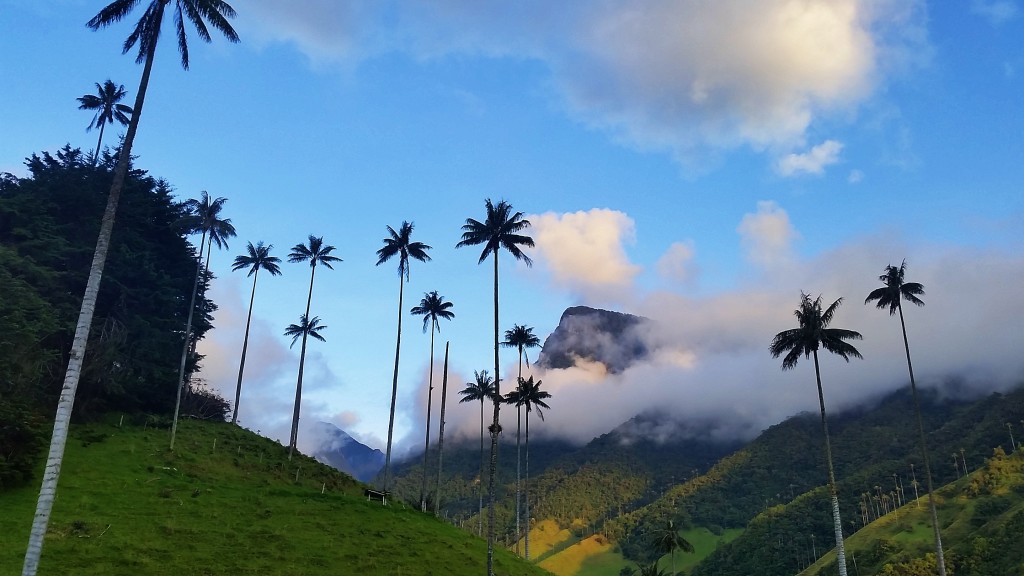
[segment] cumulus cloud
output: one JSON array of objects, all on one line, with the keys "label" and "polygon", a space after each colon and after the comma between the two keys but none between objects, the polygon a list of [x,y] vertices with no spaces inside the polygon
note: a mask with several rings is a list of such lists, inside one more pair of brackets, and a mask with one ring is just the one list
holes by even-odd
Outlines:
[{"label": "cumulus cloud", "polygon": [[786,177],[804,174],[822,174],[827,166],[834,164],[839,161],[839,155],[843,148],[843,144],[834,140],[828,140],[804,153],[792,153],[785,156],[778,161],[776,169],[779,174]]},{"label": "cumulus cloud", "polygon": [[641,272],[641,267],[631,263],[623,245],[633,243],[635,239],[634,221],[625,213],[607,209],[593,209],[588,211],[561,214],[547,213],[529,217],[539,262],[549,271],[555,284],[577,294],[599,301],[613,299],[628,291],[635,276]]},{"label": "cumulus cloud", "polygon": [[1019,13],[1018,5],[1011,0],[972,0],[971,5],[971,11],[987,19],[994,27],[1002,24],[1017,17]]},{"label": "cumulus cloud", "polygon": [[662,278],[678,284],[689,284],[694,278],[693,261],[695,254],[695,250],[693,241],[677,242],[670,245],[668,249],[659,259],[656,264],[656,271]]},{"label": "cumulus cloud", "polygon": [[786,212],[773,201],[760,201],[756,213],[744,215],[737,229],[748,260],[755,264],[766,268],[787,265],[793,261],[792,242],[800,236],[792,225]]},{"label": "cumulus cloud", "polygon": [[313,59],[356,61],[386,52],[402,51],[423,59],[456,54],[533,59],[546,65],[569,115],[630,145],[668,151],[684,162],[704,152],[743,146],[784,151],[803,145],[808,128],[819,118],[850,109],[865,101],[894,69],[915,64],[927,51],[922,0],[763,0],[752,5],[745,0],[651,0],[627,3],[601,1],[582,4],[533,0],[503,4],[455,0],[403,3],[320,0],[305,1],[301,10],[285,9],[270,0],[253,0],[247,24],[258,39],[293,43]]}]

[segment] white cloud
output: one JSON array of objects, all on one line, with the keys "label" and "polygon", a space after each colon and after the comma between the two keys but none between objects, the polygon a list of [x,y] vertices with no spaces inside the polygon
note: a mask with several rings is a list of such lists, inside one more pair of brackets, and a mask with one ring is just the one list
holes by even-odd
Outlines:
[{"label": "white cloud", "polygon": [[908,255],[908,280],[923,283],[926,307],[906,309],[908,334],[919,386],[936,389],[956,377],[977,394],[1006,389],[1024,381],[1024,361],[1017,352],[1024,342],[1015,324],[1000,319],[1024,316],[1024,301],[1012,295],[1024,276],[1024,256],[981,250],[946,250],[928,246],[914,251],[893,238],[869,238],[797,264],[784,282],[762,282],[710,297],[693,298],[665,292],[650,294],[632,311],[653,320],[645,340],[659,352],[618,374],[606,374],[583,367],[537,373],[553,396],[545,422],[530,432],[585,441],[643,411],[657,411],[691,423],[703,423],[714,435],[752,437],[766,427],[798,412],[817,411],[813,364],[802,361],[794,370],[782,372],[780,359],[772,358],[767,349],[775,333],[794,326],[793,313],[802,289],[829,302],[845,297],[832,326],[860,331],[865,339],[854,343],[865,358],[848,362],[827,353],[820,360],[827,410],[836,413],[908,385],[907,370],[898,320],[862,300],[878,285],[877,277],[887,263],[898,263]]},{"label": "white cloud", "polygon": [[864,179],[864,172],[858,169],[853,169],[849,174],[847,179],[849,183],[854,184],[860,183]]},{"label": "white cloud", "polygon": [[822,174],[826,166],[832,165],[839,161],[839,155],[843,148],[843,144],[834,140],[828,140],[801,154],[795,153],[788,154],[778,161],[776,169],[781,176],[794,176],[802,174]]},{"label": "white cloud", "polygon": [[1018,5],[1011,0],[972,0],[971,5],[971,11],[987,19],[994,26],[1000,25],[1017,17],[1019,13]]},{"label": "white cloud", "polygon": [[643,269],[629,261],[623,245],[634,242],[634,222],[627,214],[609,209],[593,209],[588,211],[562,214],[548,213],[529,217],[539,261],[550,273],[554,283],[579,295],[601,301],[617,298],[630,290],[634,277]]},{"label": "white cloud", "polygon": [[656,264],[656,270],[659,275],[669,281],[681,284],[689,284],[693,279],[694,273],[692,261],[695,255],[695,250],[693,241],[677,242],[670,245],[668,249],[659,259]]},{"label": "white cloud", "polygon": [[773,201],[760,201],[757,207],[757,212],[744,215],[737,229],[748,260],[757,265],[766,268],[787,265],[793,261],[792,243],[800,236],[792,225],[786,212]]},{"label": "white cloud", "polygon": [[461,0],[437,0],[415,3],[307,0],[301,10],[283,9],[273,0],[254,0],[248,10],[251,33],[264,41],[291,42],[316,62],[339,60],[351,63],[380,54],[403,51],[419,58],[440,58],[450,54],[533,59],[549,67],[554,85],[573,116],[623,142],[643,148],[665,150],[686,163],[702,153],[741,146],[786,150],[803,145],[808,127],[819,118],[850,109],[867,100],[888,74],[920,63],[927,50],[922,0],[762,0],[754,4],[744,0],[649,0],[626,3],[606,1],[571,3],[537,0],[500,4]]}]

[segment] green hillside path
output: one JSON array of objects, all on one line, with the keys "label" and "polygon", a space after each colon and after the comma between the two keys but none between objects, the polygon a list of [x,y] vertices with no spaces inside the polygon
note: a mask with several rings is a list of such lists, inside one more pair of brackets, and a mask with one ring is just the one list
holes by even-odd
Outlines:
[{"label": "green hillside path", "polygon": [[[480,575],[486,573],[486,542],[398,501],[385,507],[364,497],[364,485],[303,455],[290,462],[282,445],[232,425],[189,421],[180,425],[175,453],[168,452],[169,431],[145,425],[93,424],[72,429],[39,574],[113,575],[337,575]],[[0,493],[0,574],[20,573],[38,491],[38,477],[23,487]],[[527,576],[549,574],[501,549],[495,551],[495,574]]]}]

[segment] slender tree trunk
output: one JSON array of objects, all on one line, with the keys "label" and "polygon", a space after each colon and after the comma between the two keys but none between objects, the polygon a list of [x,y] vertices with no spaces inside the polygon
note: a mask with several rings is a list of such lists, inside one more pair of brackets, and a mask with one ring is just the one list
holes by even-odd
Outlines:
[{"label": "slender tree trunk", "polygon": [[484,476],[485,470],[484,447],[484,398],[480,398],[480,472],[479,476],[480,478],[478,494],[479,498],[478,509],[479,526],[478,527],[478,537],[483,537],[483,521],[484,517],[483,512]]},{"label": "slender tree trunk", "polygon": [[495,480],[497,461],[499,427],[500,393],[500,370],[498,349],[499,345],[499,317],[498,250],[495,246],[494,251],[494,358],[494,381],[495,395],[493,401],[493,413],[491,433],[491,447],[489,467],[488,502],[487,576],[493,576],[493,558],[495,534],[495,516],[494,512],[495,494]]},{"label": "slender tree trunk", "polygon": [[431,416],[432,402],[432,389],[434,338],[434,326],[432,323],[431,328],[431,339],[428,384],[428,396],[424,451],[422,467],[422,475],[420,501],[421,507],[421,512],[426,512],[427,504],[427,479],[428,457]]},{"label": "slender tree trunk", "polygon": [[[296,393],[293,411],[293,418],[289,448],[289,460],[291,460],[293,455],[297,448],[297,440],[298,426],[300,417],[301,395],[304,367],[304,360],[306,349],[308,330],[303,333],[300,355],[300,361],[297,379]],[[307,323],[309,321],[307,316]]]},{"label": "slender tree trunk", "polygon": [[259,266],[258,264],[254,275],[254,281],[252,289],[246,327],[244,336],[236,387],[236,392],[232,418],[231,423],[236,425],[238,415],[245,359],[246,359],[247,345],[249,336],[254,299],[258,278]]},{"label": "slender tree trunk", "polygon": [[[290,434],[289,449],[289,460],[291,460],[294,452],[297,448],[297,439],[300,415],[301,403],[301,388],[304,364],[304,357],[308,332],[304,332],[300,356],[300,363],[297,381],[296,394],[293,410],[293,417]],[[307,298],[307,305],[305,313],[305,317],[307,324],[311,321],[309,316],[315,276],[315,258],[311,266],[311,277],[310,286]]]},{"label": "slender tree trunk", "polygon": [[206,230],[203,231],[195,279],[188,312],[182,352],[179,367],[178,383],[169,449],[173,451],[176,437],[177,425],[179,417],[181,397],[183,393],[186,362],[191,340],[191,333],[192,321],[198,292],[198,288],[202,269],[202,251],[205,244]]},{"label": "slender tree trunk", "polygon": [[400,294],[398,312],[398,328],[396,342],[396,350],[393,375],[393,383],[390,407],[390,411],[386,452],[386,458],[384,476],[384,483],[383,489],[386,494],[390,485],[390,465],[392,450],[393,427],[396,407],[397,389],[397,384],[399,368],[401,335],[402,323],[402,308],[403,302],[404,278],[400,273]]},{"label": "slender tree trunk", "polygon": [[528,562],[530,555],[529,541],[530,533],[530,513],[528,484],[529,476],[529,417],[530,411],[527,409],[525,417],[525,430],[526,434],[525,441],[525,472],[523,482],[525,521],[525,544],[524,548],[525,552],[525,558]]},{"label": "slender tree trunk", "polygon": [[105,123],[100,123],[99,128],[99,135],[93,161],[93,166],[96,166],[101,148],[101,144],[105,126]]},{"label": "slender tree trunk", "polygon": [[[157,42],[153,42],[147,54],[133,113],[116,165],[107,204],[102,217],[100,229],[77,323],[68,365],[57,407],[53,432],[23,566],[22,576],[36,576],[39,562],[59,479],[70,420],[98,294],[109,247],[118,204],[130,164],[132,146],[136,135],[150,78]],[[163,5],[159,9],[162,15]]]},{"label": "slender tree trunk", "polygon": [[440,414],[438,443],[439,448],[437,469],[438,467],[436,490],[436,495],[434,503],[434,512],[435,516],[439,515],[441,495],[441,487],[443,456],[443,446],[445,419],[446,396],[448,372],[449,342],[446,342],[445,358],[444,362],[442,386]]},{"label": "slender tree trunk", "polygon": [[[516,453],[517,458],[516,479],[516,500],[515,504],[516,514],[516,523],[515,527],[516,533],[516,554],[520,555],[520,542],[521,538],[520,525],[520,516],[521,494],[520,481],[521,477],[520,470],[521,454],[520,447],[520,430],[522,418],[522,409],[521,405],[517,405],[517,416]],[[523,349],[521,345],[519,347],[519,364],[517,382],[517,386],[521,390],[522,382],[522,361]]]},{"label": "slender tree trunk", "polygon": [[817,351],[815,349],[814,356],[815,370],[822,425],[825,438],[825,442],[832,510],[833,515],[838,567],[840,576],[847,576],[847,570],[845,556],[845,550],[836,483],[833,464],[828,427],[822,389]]},{"label": "slender tree trunk", "polygon": [[933,488],[931,470],[919,401],[917,394],[908,341],[901,304],[898,304],[902,333],[904,341],[912,392],[912,397],[918,428],[921,454],[925,466],[930,516],[933,527],[936,556],[937,571],[939,576],[946,576],[944,556]]}]

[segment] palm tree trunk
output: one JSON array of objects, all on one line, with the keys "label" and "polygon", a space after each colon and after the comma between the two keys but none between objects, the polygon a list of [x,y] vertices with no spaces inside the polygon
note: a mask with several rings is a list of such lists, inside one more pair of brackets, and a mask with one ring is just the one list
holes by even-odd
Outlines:
[{"label": "palm tree trunk", "polygon": [[154,60],[156,42],[152,42],[147,54],[133,113],[116,165],[107,204],[102,217],[100,229],[77,323],[67,369],[57,407],[52,437],[23,566],[22,576],[36,576],[61,469],[71,414],[78,385],[99,289],[108,252],[118,204],[130,163],[132,145],[135,139]]},{"label": "palm tree trunk", "polygon": [[183,392],[186,361],[188,356],[191,338],[191,329],[194,310],[198,291],[198,287],[202,269],[202,251],[205,244],[206,230],[203,231],[196,274],[188,312],[182,353],[179,366],[178,385],[176,394],[174,415],[173,417],[170,444],[170,450],[173,451],[176,437],[177,424],[179,417],[181,397]]},{"label": "palm tree trunk", "polygon": [[[303,333],[302,344],[300,354],[300,361],[297,380],[296,393],[293,411],[293,417],[289,447],[289,459],[290,461],[297,447],[297,434],[300,415],[302,382],[304,369],[304,360],[306,349],[308,330]],[[306,321],[309,321],[308,316]]]},{"label": "palm tree trunk", "polygon": [[[301,403],[301,388],[304,365],[304,357],[308,332],[304,332],[300,356],[300,363],[297,381],[296,394],[293,410],[293,419],[290,432],[289,449],[289,459],[290,461],[297,446],[297,440]],[[311,277],[310,286],[307,298],[307,305],[305,313],[305,317],[307,324],[310,320],[309,315],[315,277],[315,259],[311,266]]]},{"label": "palm tree trunk", "polygon": [[426,512],[427,486],[427,477],[429,442],[432,401],[432,390],[434,335],[434,326],[431,324],[431,339],[429,369],[428,382],[428,396],[424,451],[422,467],[422,475],[420,501],[421,508],[421,512]]},{"label": "palm tree trunk", "polygon": [[95,150],[93,162],[94,167],[98,162],[98,157],[100,152],[100,148],[105,127],[105,123],[100,123],[99,128],[99,135],[97,145]]},{"label": "palm tree trunk", "polygon": [[525,430],[526,434],[525,443],[525,472],[523,482],[525,521],[525,544],[524,548],[526,561],[530,559],[529,542],[530,520],[528,482],[529,476],[529,469],[528,465],[529,459],[529,409],[525,417],[526,423]]},{"label": "palm tree trunk", "polygon": [[499,344],[499,302],[498,279],[498,249],[495,245],[494,252],[494,288],[494,381],[495,395],[493,401],[493,413],[491,433],[491,447],[489,467],[488,500],[487,576],[493,576],[493,558],[495,534],[495,516],[494,512],[495,490],[495,479],[497,463],[500,400],[500,372],[498,348]]},{"label": "palm tree trunk", "polygon": [[478,527],[478,537],[483,537],[483,511],[484,475],[485,466],[484,451],[484,398],[480,398],[480,478],[478,494],[479,498],[478,509],[479,526]]},{"label": "palm tree trunk", "polygon": [[252,289],[246,327],[244,336],[236,387],[236,392],[232,418],[231,423],[236,425],[239,410],[240,396],[244,367],[251,322],[251,318],[258,276],[259,266],[257,266],[254,275],[254,281]]},{"label": "palm tree trunk", "polygon": [[903,313],[901,304],[898,304],[902,331],[911,384],[912,397],[918,428],[921,453],[926,473],[926,482],[931,521],[933,526],[937,568],[938,576],[946,576],[944,557],[933,489],[929,458],[920,407],[916,389],[916,384],[913,371]]},{"label": "palm tree trunk", "polygon": [[445,358],[443,372],[440,415],[438,445],[439,445],[437,483],[436,486],[436,495],[434,503],[434,511],[435,517],[439,515],[441,495],[441,485],[443,458],[443,445],[445,418],[446,396],[448,369],[449,347],[449,342],[446,342]]},{"label": "palm tree trunk", "polygon": [[815,370],[822,425],[825,438],[826,455],[828,471],[832,510],[834,525],[839,576],[847,576],[847,570],[845,558],[845,550],[835,476],[824,402],[817,351],[814,351]]},{"label": "palm tree trunk", "polygon": [[[516,554],[519,555],[521,534],[520,529],[520,515],[521,495],[520,480],[521,476],[520,471],[520,463],[521,459],[520,452],[520,429],[522,418],[522,408],[519,404],[517,407],[517,424],[516,445],[517,449],[516,488],[515,504],[516,514],[516,523],[515,527],[516,533]],[[523,349],[521,345],[519,347],[519,364],[517,382],[517,386],[522,386],[522,361]]]},{"label": "palm tree trunk", "polygon": [[393,384],[390,407],[390,411],[386,452],[386,458],[384,474],[384,482],[383,489],[385,493],[388,491],[390,478],[390,465],[392,450],[393,426],[396,406],[398,373],[399,369],[402,316],[402,308],[404,284],[404,279],[400,273],[400,294],[398,310],[398,328],[396,342],[396,350],[393,375]]}]

